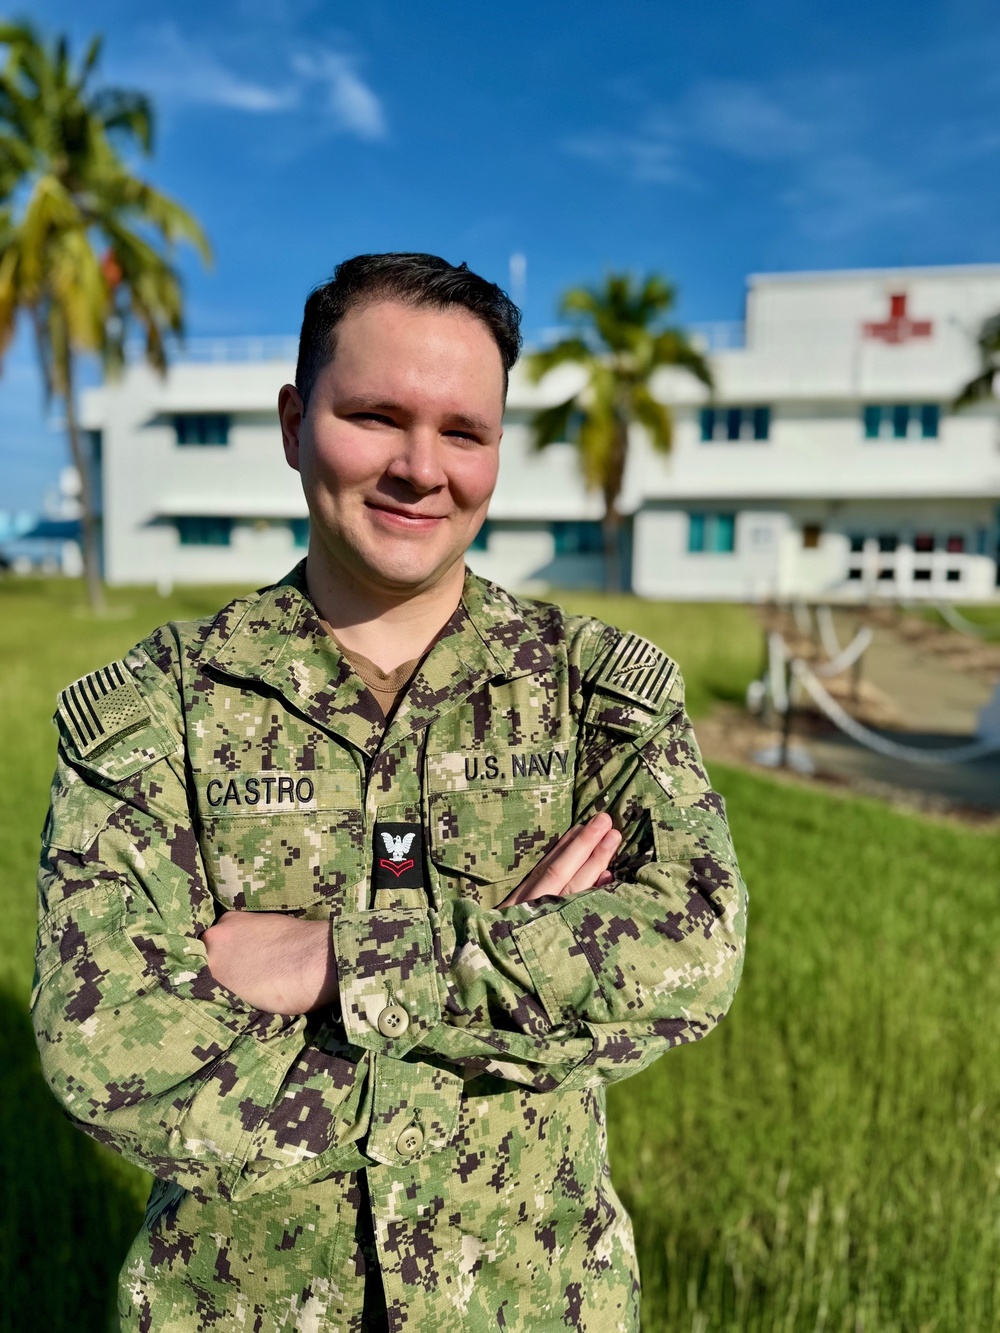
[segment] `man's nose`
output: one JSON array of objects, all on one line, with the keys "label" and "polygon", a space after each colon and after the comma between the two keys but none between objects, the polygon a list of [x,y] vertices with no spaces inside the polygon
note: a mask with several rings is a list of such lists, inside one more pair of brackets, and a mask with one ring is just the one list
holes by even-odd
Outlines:
[{"label": "man's nose", "polygon": [[420,428],[414,428],[407,431],[400,441],[400,446],[387,467],[387,475],[395,480],[404,482],[419,493],[427,493],[447,484],[442,462],[440,440],[435,432]]}]

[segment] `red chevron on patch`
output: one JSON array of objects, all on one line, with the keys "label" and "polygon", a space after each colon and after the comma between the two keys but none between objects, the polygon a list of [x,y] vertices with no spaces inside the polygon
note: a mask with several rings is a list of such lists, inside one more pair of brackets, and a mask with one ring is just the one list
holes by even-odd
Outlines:
[{"label": "red chevron on patch", "polygon": [[391,861],[385,858],[380,858],[379,862],[379,866],[392,872],[398,880],[400,875],[414,866],[414,859],[409,859],[398,862]]}]

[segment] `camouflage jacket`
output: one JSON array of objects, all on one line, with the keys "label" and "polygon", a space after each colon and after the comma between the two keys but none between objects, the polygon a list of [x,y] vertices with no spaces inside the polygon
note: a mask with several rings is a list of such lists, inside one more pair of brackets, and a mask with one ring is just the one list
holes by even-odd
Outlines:
[{"label": "camouflage jacket", "polygon": [[[637,1329],[638,1283],[630,1222],[609,1180],[604,1085],[639,1072],[666,1049],[701,1037],[725,1014],[740,975],[746,901],[719,797],[710,790],[686,716],[676,665],[647,641],[546,605],[525,604],[469,574],[461,605],[417,673],[390,724],[320,625],[297,569],[283,583],[232,603],[210,620],[167,626],[59,696],[60,755],[43,849],[34,1016],[44,1075],[68,1114],[86,1131],[156,1176],[144,1226],[124,1266],[119,1301],[125,1329],[342,1330],[363,1328],[359,1209],[369,1208],[391,1330]],[[277,911],[330,920],[340,986],[340,1007],[291,1018],[256,1011],[213,980],[200,935],[224,908]],[[607,888],[496,910],[560,833],[602,809],[624,833]]]}]

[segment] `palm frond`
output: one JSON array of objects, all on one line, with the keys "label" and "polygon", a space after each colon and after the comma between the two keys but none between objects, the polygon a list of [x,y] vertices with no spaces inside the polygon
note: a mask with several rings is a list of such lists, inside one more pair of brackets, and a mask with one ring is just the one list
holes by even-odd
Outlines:
[{"label": "palm frond", "polygon": [[526,359],[526,367],[529,379],[536,384],[552,370],[561,365],[570,364],[588,365],[593,358],[593,352],[580,337],[567,337],[548,347],[532,353]]},{"label": "palm frond", "polygon": [[574,414],[578,411],[577,400],[575,396],[562,403],[536,411],[531,417],[530,426],[533,448],[539,451],[555,443],[567,442],[570,438],[570,429]]},{"label": "palm frond", "polygon": [[673,425],[672,416],[667,407],[652,395],[647,386],[643,385],[636,388],[632,398],[632,412],[636,421],[643,426],[653,448],[659,452],[666,453],[671,450],[673,439]]},{"label": "palm frond", "polygon": [[122,134],[135,140],[147,155],[153,150],[154,115],[151,100],[143,93],[112,88],[98,91],[90,102],[93,113],[107,133]]}]

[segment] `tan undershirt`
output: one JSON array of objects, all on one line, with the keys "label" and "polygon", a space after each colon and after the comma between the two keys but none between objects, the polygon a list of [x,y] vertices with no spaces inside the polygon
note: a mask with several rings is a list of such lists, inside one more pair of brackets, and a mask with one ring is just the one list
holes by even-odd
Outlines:
[{"label": "tan undershirt", "polygon": [[356,651],[347,649],[339,640],[329,624],[321,620],[322,626],[351,666],[377,701],[387,721],[390,719],[422,660],[422,656],[403,663],[389,673],[385,673],[372,661]]}]

